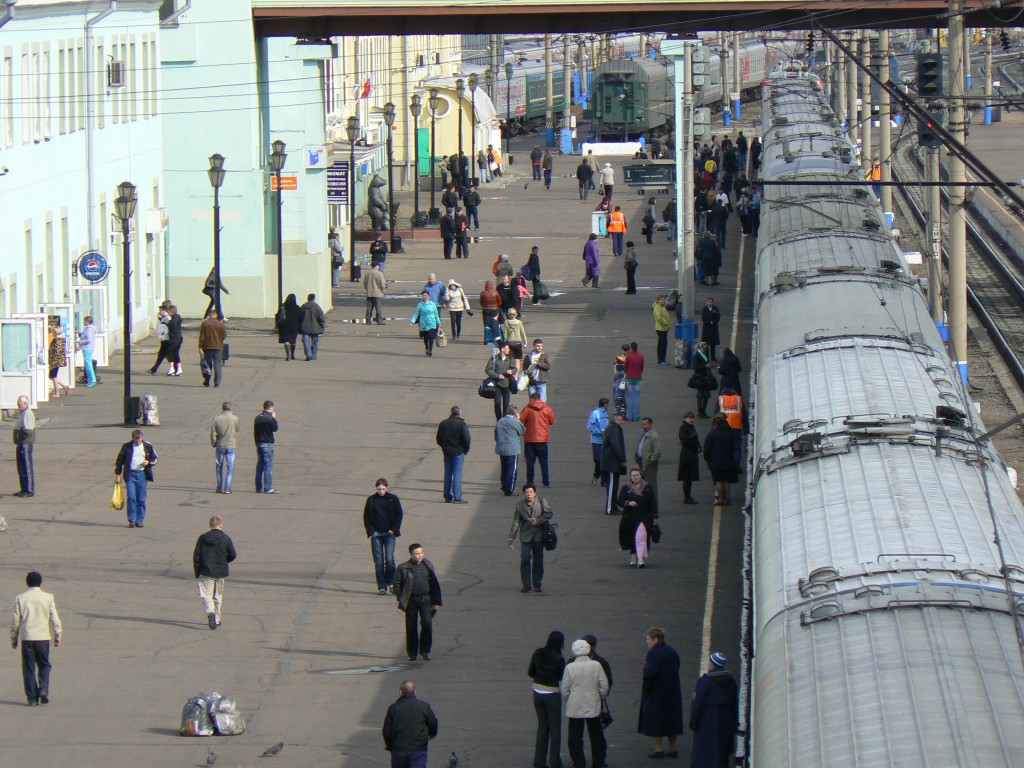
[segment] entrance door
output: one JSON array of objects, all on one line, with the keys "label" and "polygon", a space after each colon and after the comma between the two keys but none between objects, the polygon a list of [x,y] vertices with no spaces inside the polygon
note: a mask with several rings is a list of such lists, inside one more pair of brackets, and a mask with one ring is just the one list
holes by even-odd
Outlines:
[{"label": "entrance door", "polygon": [[47,346],[49,338],[47,330],[47,316],[42,313],[13,313],[11,318],[30,321],[33,323],[34,343],[35,354],[33,356],[34,363],[32,374],[35,401],[47,402],[49,393],[48,370],[48,350]]},{"label": "entrance door", "polygon": [[[76,333],[80,333],[84,326],[84,316],[91,316],[96,330],[96,335],[93,358],[97,366],[104,367],[108,366],[109,347],[109,333],[107,307],[107,286],[97,285],[79,285],[74,287],[74,319],[73,328]],[[76,350],[75,363],[76,368],[83,366],[84,362],[81,356],[81,352]]]},{"label": "entrance door", "polygon": [[58,373],[58,380],[61,384],[70,388],[74,388],[76,379],[75,373],[79,366],[75,363],[78,352],[77,347],[77,334],[74,328],[74,304],[61,302],[59,303],[44,303],[40,305],[40,311],[46,315],[48,326],[54,317],[59,320],[61,329],[64,336],[66,353],[68,364],[60,369]]},{"label": "entrance door", "polygon": [[17,399],[22,396],[28,397],[31,409],[37,407],[39,400],[34,382],[37,369],[43,368],[43,394],[45,399],[45,362],[41,367],[37,360],[37,347],[42,343],[36,330],[38,321],[33,319],[0,318],[0,408],[12,410],[17,409]]}]

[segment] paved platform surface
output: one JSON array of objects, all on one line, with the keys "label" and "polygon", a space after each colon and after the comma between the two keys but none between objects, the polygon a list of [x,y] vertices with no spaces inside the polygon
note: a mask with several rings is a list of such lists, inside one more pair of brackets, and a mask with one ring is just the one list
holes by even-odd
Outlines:
[{"label": "paved platform surface", "polygon": [[[101,385],[39,409],[35,498],[18,500],[13,445],[2,460],[6,487],[0,506],[11,527],[1,536],[0,592],[10,605],[28,570],[40,570],[65,622],[65,642],[53,652],[52,703],[40,708],[25,707],[17,653],[10,651],[0,669],[5,765],[93,766],[202,766],[211,747],[223,766],[260,766],[263,749],[284,740],[274,766],[387,766],[379,731],[401,680],[412,677],[440,718],[440,735],[431,745],[431,767],[457,752],[464,768],[509,768],[531,764],[535,725],[527,667],[531,653],[557,628],[571,640],[591,632],[615,671],[608,764],[614,768],[645,765],[651,741],[635,733],[647,627],[661,625],[683,660],[682,682],[686,700],[701,670],[704,637],[735,661],[738,652],[742,518],[737,505],[724,510],[715,544],[719,555],[713,588],[709,589],[713,488],[706,478],[694,490],[701,505],[684,507],[675,477],[681,416],[695,404],[686,371],[656,365],[651,303],[675,284],[672,247],[662,236],[648,247],[637,233],[640,293],[626,297],[624,269],[603,240],[601,289],[582,288],[582,252],[594,201],[579,202],[573,172],[578,159],[557,157],[553,189],[523,179],[527,142],[503,184],[484,185],[480,238],[468,261],[443,261],[439,242],[416,242],[388,260],[387,326],[349,323],[364,316],[363,291],[348,282],[336,291],[318,362],[286,361],[266,321],[231,320],[231,358],[220,390],[201,387],[194,332],[186,335],[184,377],[146,376],[156,340],[144,341],[133,356],[135,393],[157,393],[163,425],[143,430],[160,454],[144,529],[128,530],[124,513],[109,510],[114,458],[130,431],[121,424],[121,358],[114,357]],[[506,543],[514,502],[499,493],[491,404],[475,394],[486,362],[478,312],[462,339],[428,357],[407,321],[428,271],[460,280],[474,300],[502,250],[522,265],[532,245],[540,246],[544,278],[556,296],[525,315],[527,333],[544,339],[552,361],[549,401],[557,416],[551,442],[552,488],[544,490],[559,524],[560,548],[548,555],[544,594],[519,594],[518,552]],[[660,479],[664,537],[646,570],[630,569],[617,543],[618,518],[603,515],[603,490],[592,485],[587,415],[611,387],[613,357],[621,343],[634,340],[647,357],[641,411],[653,417],[665,447]],[[433,661],[407,664],[401,616],[392,597],[378,597],[360,512],[377,476],[387,477],[406,508],[398,555],[417,540],[439,569],[445,600],[437,621]],[[191,549],[213,513],[221,515],[239,553],[226,590],[223,628],[209,631],[191,572]],[[248,731],[238,737],[184,738],[177,734],[182,704],[199,691],[233,695],[248,720]],[[465,469],[466,506],[441,503],[442,458],[433,434],[452,404],[462,404],[474,441]],[[215,494],[209,427],[223,400],[232,401],[243,425],[231,497]],[[281,495],[254,495],[251,423],[265,398],[275,401],[280,418],[274,483]],[[737,331],[745,367],[749,310],[734,315],[739,238],[733,234],[716,297],[722,308],[724,341]],[[619,187],[616,196],[638,234],[643,200]],[[640,424],[626,424],[627,448],[637,445]],[[685,760],[691,747],[687,736],[679,744]],[[750,243],[744,275],[751,275]]]}]

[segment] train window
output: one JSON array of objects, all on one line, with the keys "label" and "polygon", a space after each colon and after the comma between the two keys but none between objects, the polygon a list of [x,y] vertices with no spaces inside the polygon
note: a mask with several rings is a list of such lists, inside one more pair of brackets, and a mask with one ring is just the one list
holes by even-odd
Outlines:
[{"label": "train window", "polygon": [[605,96],[605,103],[604,107],[606,112],[611,112],[612,108],[612,100],[610,96]]}]

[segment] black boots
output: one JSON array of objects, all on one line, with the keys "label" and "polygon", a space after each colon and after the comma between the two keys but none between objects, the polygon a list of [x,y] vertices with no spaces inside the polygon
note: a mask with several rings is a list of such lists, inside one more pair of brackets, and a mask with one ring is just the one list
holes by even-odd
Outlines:
[{"label": "black boots", "polygon": [[698,397],[697,401],[698,413],[699,418],[709,418],[706,412],[706,408],[710,398],[702,397]]}]

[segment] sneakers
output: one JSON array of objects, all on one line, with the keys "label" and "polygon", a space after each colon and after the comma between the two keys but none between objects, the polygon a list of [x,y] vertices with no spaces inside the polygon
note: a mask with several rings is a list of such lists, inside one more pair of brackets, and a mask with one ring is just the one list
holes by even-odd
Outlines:
[{"label": "sneakers", "polygon": [[638,562],[638,557],[634,554],[632,554],[630,559],[629,564],[632,568],[632,566],[636,566]]},{"label": "sneakers", "polygon": [[208,621],[208,625],[210,630],[216,630],[218,625],[216,615],[213,611],[207,614]]},{"label": "sneakers", "polygon": [[429,653],[423,653],[422,655],[421,653],[421,658],[425,661],[430,661],[431,657]]},{"label": "sneakers", "polygon": [[644,558],[638,558],[637,561],[637,568],[639,569],[643,569],[646,567],[646,563]]},{"label": "sneakers", "polygon": [[378,594],[381,595],[386,595],[387,593],[387,589],[382,587],[378,589]]},{"label": "sneakers", "polygon": [[532,591],[532,587],[527,585],[525,585],[520,589],[521,593],[528,593]]}]

